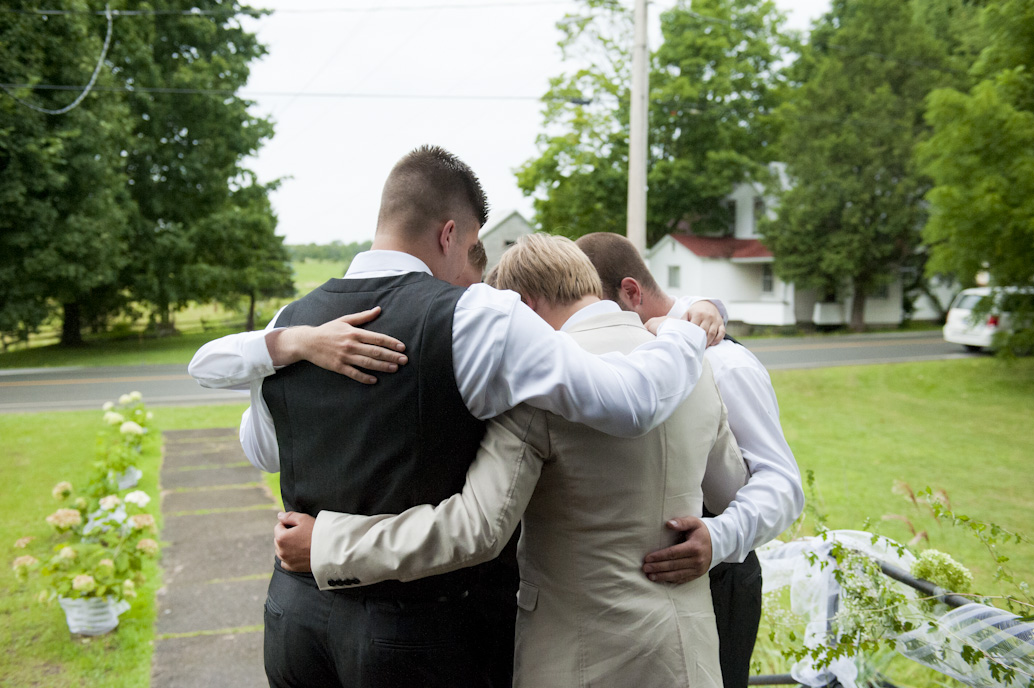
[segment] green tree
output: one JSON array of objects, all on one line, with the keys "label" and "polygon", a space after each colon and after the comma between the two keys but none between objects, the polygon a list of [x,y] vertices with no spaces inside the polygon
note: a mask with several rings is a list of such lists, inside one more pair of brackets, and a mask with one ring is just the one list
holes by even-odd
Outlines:
[{"label": "green tree", "polygon": [[779,146],[787,165],[793,187],[782,195],[777,219],[761,224],[765,242],[775,256],[775,271],[801,288],[815,288],[825,300],[846,289],[852,293],[850,323],[853,330],[863,330],[866,296],[896,278],[901,266],[914,260],[925,215],[923,197],[930,184],[913,165],[915,143],[928,135],[922,116],[924,99],[931,89],[956,79],[946,45],[915,19],[913,4],[899,0],[833,0],[831,11],[817,23],[793,74],[801,85],[780,112],[785,132]]},{"label": "green tree", "polygon": [[[63,111],[76,100],[76,94],[65,91],[38,91],[25,86],[0,96],[0,257],[0,331],[24,338],[59,308],[63,312],[62,344],[80,344],[83,317],[97,318],[93,302],[117,303],[119,271],[128,263],[126,180],[120,156],[122,132],[129,127],[126,105],[101,93],[89,93],[77,107]],[[87,84],[101,56],[108,25],[104,17],[90,16],[86,2],[69,2],[64,7],[85,13],[48,16],[27,11],[0,14],[0,74],[5,81],[21,84]],[[101,69],[96,85],[110,87],[114,83],[110,75]],[[30,10],[33,3],[15,2],[12,10]]]},{"label": "green tree", "polygon": [[[925,171],[935,182],[927,197],[930,203],[930,217],[923,234],[931,249],[930,271],[952,272],[965,282],[971,282],[979,271],[986,270],[995,285],[1034,286],[1034,4],[1020,0],[999,0],[988,3],[982,23],[986,45],[972,69],[979,81],[966,94],[957,89],[939,89],[930,95],[927,117],[934,134],[920,149],[920,161]],[[1027,325],[1009,337],[1004,350],[1034,346],[1034,328],[1029,303],[1021,300],[1020,322]]]},{"label": "green tree", "polygon": [[203,240],[195,262],[188,267],[190,282],[199,286],[206,297],[218,300],[230,307],[238,307],[242,298],[246,303],[246,330],[254,330],[257,299],[294,296],[294,287],[288,253],[282,238],[275,234],[276,219],[269,202],[269,188],[253,181],[233,192],[231,201],[221,211],[211,214],[198,223],[197,229]]},{"label": "green tree", "polygon": [[[245,194],[236,193],[251,183],[241,161],[253,154],[272,133],[272,123],[249,112],[250,103],[236,93],[248,80],[250,63],[265,53],[264,47],[241,25],[241,15],[255,12],[237,1],[209,0],[163,0],[149,4],[130,0],[132,8],[160,10],[126,23],[112,49],[111,70],[128,85],[168,88],[160,92],[131,88],[127,98],[134,122],[125,150],[128,184],[136,209],[131,226],[134,258],[122,277],[135,298],[153,305],[152,317],[159,331],[173,330],[172,313],[193,299],[229,297],[234,291],[212,292],[212,284],[227,284],[226,280],[199,280],[206,270],[190,268],[212,258],[205,245],[216,240],[212,232],[230,229],[228,223],[209,220],[251,210],[234,206]],[[209,14],[190,13],[192,8],[213,12]]]},{"label": "green tree", "polygon": [[[648,240],[655,242],[683,222],[701,232],[723,231],[730,223],[723,200],[737,182],[764,176],[764,164],[772,160],[770,113],[781,100],[785,84],[779,66],[796,41],[780,32],[784,19],[769,0],[683,0],[660,16],[663,42],[653,56],[651,72],[648,179]],[[583,64],[582,68],[554,79],[544,99],[544,133],[537,139],[541,154],[518,169],[518,183],[526,195],[533,196],[537,223],[548,229],[573,236],[596,231],[625,232],[626,218],[630,64],[628,56],[632,32],[629,11],[616,2],[585,2],[580,12],[560,22],[565,59]]]}]

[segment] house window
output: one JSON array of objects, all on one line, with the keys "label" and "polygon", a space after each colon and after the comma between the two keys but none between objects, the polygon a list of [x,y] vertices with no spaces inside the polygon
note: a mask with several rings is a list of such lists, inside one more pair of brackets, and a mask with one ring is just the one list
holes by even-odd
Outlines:
[{"label": "house window", "polygon": [[680,266],[674,265],[668,267],[668,288],[672,288],[676,289],[681,288],[680,270]]},{"label": "house window", "polygon": [[756,198],[754,202],[754,218],[753,216],[754,224],[752,234],[757,235],[759,226],[762,220],[764,219],[766,211],[765,201],[761,198]]},{"label": "house window", "polygon": [[870,291],[870,297],[874,299],[889,299],[889,284],[884,284]]},{"label": "house window", "polygon": [[735,200],[729,200],[727,204],[729,215],[729,234],[735,235],[737,219],[737,204]]},{"label": "house window", "polygon": [[767,294],[773,293],[774,287],[774,278],[772,266],[771,264],[765,264],[762,266],[761,287],[762,293]]}]

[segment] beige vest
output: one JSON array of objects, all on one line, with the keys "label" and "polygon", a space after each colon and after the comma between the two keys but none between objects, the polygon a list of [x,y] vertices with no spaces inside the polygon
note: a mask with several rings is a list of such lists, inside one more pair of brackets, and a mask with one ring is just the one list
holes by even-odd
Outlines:
[{"label": "beige vest", "polygon": [[[721,512],[749,476],[725,419],[725,411],[707,363],[692,395],[665,424],[635,440],[616,438],[550,414],[539,413],[527,441],[548,448],[548,457],[524,517],[519,556],[521,571],[515,657],[515,685],[527,688],[610,686],[614,688],[720,688],[722,683],[718,659],[718,644],[707,576],[679,586],[649,582],[640,570],[645,553],[674,543],[677,537],[663,526],[668,518],[700,514],[705,490],[711,512]],[[591,353],[628,352],[651,337],[634,313],[615,313],[586,318],[568,332]],[[533,412],[520,406],[510,413]]]}]

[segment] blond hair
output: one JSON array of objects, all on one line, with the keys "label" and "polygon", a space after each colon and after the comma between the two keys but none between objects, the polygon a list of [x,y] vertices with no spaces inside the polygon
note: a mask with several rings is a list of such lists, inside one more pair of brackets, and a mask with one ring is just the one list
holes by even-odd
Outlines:
[{"label": "blond hair", "polygon": [[569,238],[541,233],[521,236],[502,256],[493,276],[494,286],[500,289],[508,289],[518,292],[524,298],[542,299],[554,306],[570,305],[588,294],[602,299],[602,289],[599,277],[593,265],[586,255]]}]

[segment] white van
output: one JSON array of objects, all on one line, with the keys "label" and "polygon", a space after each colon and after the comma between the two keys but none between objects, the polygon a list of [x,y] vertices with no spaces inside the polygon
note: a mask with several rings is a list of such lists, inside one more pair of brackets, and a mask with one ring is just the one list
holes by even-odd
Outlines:
[{"label": "white van", "polygon": [[[964,345],[968,350],[975,351],[991,347],[995,333],[1009,327],[1011,302],[1017,299],[1034,299],[1034,289],[1028,288],[1006,287],[999,288],[982,287],[962,290],[954,299],[949,309],[943,332],[945,341]],[[990,308],[978,318],[972,313],[983,300],[994,298]]]}]

